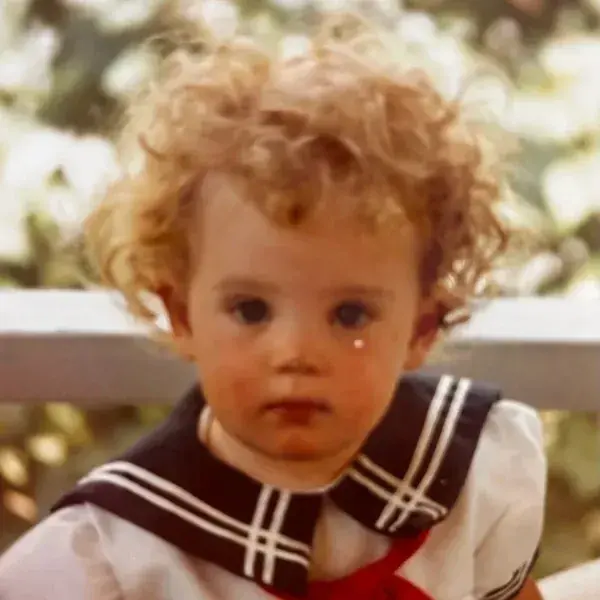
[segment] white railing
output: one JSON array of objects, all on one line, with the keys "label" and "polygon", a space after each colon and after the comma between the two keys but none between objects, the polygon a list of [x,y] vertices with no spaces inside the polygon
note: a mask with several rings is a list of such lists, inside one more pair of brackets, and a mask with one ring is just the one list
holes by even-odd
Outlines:
[{"label": "white railing", "polygon": [[600,559],[580,565],[564,572],[558,573],[545,579],[540,582],[540,586],[543,596],[543,600],[598,600],[600,597]]},{"label": "white railing", "polygon": [[[191,367],[146,343],[144,331],[129,319],[114,295],[102,292],[27,291],[0,291],[0,402],[39,402],[63,400],[81,404],[162,402],[177,397],[193,377]],[[495,382],[502,386],[506,395],[545,409],[585,410],[600,411],[600,302],[555,298],[496,299],[480,309],[471,321],[453,334],[441,361],[433,370],[451,370],[455,373]]]}]

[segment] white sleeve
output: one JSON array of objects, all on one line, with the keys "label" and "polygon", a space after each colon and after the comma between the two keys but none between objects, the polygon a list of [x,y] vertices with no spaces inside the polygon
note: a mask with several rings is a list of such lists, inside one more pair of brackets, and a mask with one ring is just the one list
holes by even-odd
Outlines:
[{"label": "white sleeve", "polygon": [[66,508],[53,514],[28,532],[0,557],[0,599],[7,600],[123,600],[116,578],[103,552],[99,533],[85,505]]},{"label": "white sleeve", "polygon": [[497,518],[478,545],[475,556],[475,598],[479,600],[507,600],[516,597],[523,587],[537,555],[543,528],[547,473],[541,422],[536,412],[532,409],[516,402],[504,400],[494,408],[487,426],[481,459],[486,461],[490,477],[486,479],[489,486],[488,495],[496,497],[495,503],[501,502]]}]

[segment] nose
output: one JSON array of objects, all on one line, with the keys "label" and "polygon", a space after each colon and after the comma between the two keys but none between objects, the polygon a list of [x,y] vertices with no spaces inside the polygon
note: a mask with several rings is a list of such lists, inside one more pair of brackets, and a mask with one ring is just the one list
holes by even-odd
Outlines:
[{"label": "nose", "polygon": [[309,376],[318,376],[326,373],[329,368],[329,359],[326,347],[325,332],[319,331],[318,327],[305,322],[298,318],[291,318],[281,322],[271,331],[272,337],[270,350],[272,365],[277,374]]},{"label": "nose", "polygon": [[318,365],[302,356],[298,356],[284,361],[278,364],[277,371],[280,374],[313,376],[318,375],[322,372]]}]

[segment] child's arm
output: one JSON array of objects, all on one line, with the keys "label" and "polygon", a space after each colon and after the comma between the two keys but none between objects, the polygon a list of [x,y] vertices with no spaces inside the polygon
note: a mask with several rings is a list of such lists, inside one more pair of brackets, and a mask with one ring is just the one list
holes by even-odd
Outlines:
[{"label": "child's arm", "polygon": [[534,582],[530,579],[530,572],[535,560],[542,535],[547,474],[542,429],[539,417],[532,409],[510,401],[503,401],[494,411],[489,432],[487,452],[480,466],[483,472],[487,470],[488,475],[482,479],[482,493],[488,499],[486,505],[498,507],[499,514],[479,544],[475,557],[475,597],[482,600],[537,600],[541,597]]},{"label": "child's arm", "polygon": [[544,600],[534,580],[529,577],[526,582],[523,588],[515,600]]},{"label": "child's arm", "polygon": [[0,599],[8,600],[124,600],[110,566],[104,554],[99,534],[88,514],[87,506],[82,505],[57,512],[31,530],[0,557]]}]

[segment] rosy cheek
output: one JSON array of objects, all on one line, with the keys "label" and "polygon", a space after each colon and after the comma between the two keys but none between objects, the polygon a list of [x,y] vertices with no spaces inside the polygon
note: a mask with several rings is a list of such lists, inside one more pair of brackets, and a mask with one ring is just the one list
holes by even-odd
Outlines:
[{"label": "rosy cheek", "polygon": [[388,344],[383,343],[375,344],[368,341],[363,349],[355,349],[351,360],[347,362],[342,379],[349,388],[361,389],[364,395],[378,397],[387,395],[391,387],[395,387],[396,381],[401,374],[402,352]]},{"label": "rosy cheek", "polygon": [[244,360],[244,354],[239,351],[234,345],[228,344],[214,344],[211,351],[211,362],[215,365],[215,370],[223,381],[238,379],[248,370],[247,361]]},{"label": "rosy cheek", "polygon": [[243,345],[229,340],[215,340],[207,350],[209,354],[209,360],[213,366],[213,374],[221,383],[225,387],[229,388],[233,393],[243,395],[244,389],[249,390],[256,386],[257,379],[260,375],[260,370],[256,358],[250,350]]}]

